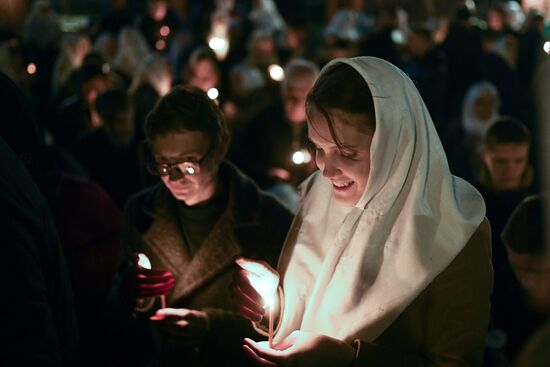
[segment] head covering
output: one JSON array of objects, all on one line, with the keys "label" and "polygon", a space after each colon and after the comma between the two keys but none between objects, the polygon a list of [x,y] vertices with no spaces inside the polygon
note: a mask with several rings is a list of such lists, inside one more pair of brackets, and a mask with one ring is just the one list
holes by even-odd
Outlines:
[{"label": "head covering", "polygon": [[[475,83],[469,88],[464,98],[462,113],[462,125],[466,135],[479,141],[479,145],[475,147],[477,154],[481,150],[482,142],[486,132],[499,115],[500,105],[500,99],[498,91],[492,83],[487,81],[480,81],[482,82]],[[482,94],[487,92],[494,96],[496,100],[495,106],[491,114],[487,120],[483,120],[476,116],[475,109],[475,102]]]},{"label": "head covering", "polygon": [[350,342],[356,338],[371,341],[381,334],[399,315],[458,254],[462,250],[485,216],[485,207],[482,197],[469,183],[450,174],[444,151],[426,107],[413,83],[402,71],[386,61],[372,57],[359,57],[350,59],[336,59],[327,64],[321,74],[338,64],[345,63],[352,67],[363,77],[373,96],[376,115],[376,128],[371,147],[371,165],[368,183],[362,197],[355,206],[344,208],[334,201],[331,182],[323,178],[318,172],[305,182],[303,188],[308,191],[287,238],[278,266],[285,295],[284,310],[275,342],[279,341],[297,329],[325,334]]}]

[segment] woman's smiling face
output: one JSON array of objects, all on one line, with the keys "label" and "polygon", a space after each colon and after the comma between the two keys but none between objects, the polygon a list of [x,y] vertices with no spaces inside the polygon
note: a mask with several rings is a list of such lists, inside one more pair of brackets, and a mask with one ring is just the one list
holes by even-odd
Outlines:
[{"label": "woman's smiling face", "polygon": [[345,205],[355,205],[361,198],[367,185],[370,169],[370,150],[374,133],[367,123],[370,117],[366,114],[351,114],[338,109],[327,109],[331,119],[335,136],[339,144],[337,144],[331,133],[329,124],[324,115],[314,108],[308,122],[309,138],[315,147],[315,155],[316,163],[325,178],[331,181],[335,201]]}]

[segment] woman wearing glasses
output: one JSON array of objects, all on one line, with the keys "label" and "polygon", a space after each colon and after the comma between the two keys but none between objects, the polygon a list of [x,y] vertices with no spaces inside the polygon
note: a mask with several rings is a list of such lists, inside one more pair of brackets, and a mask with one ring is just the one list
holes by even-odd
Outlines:
[{"label": "woman wearing glasses", "polygon": [[[148,116],[145,125],[145,134],[154,159],[147,167],[150,172],[160,177],[162,182],[132,197],[126,206],[123,236],[125,252],[117,289],[118,305],[127,304],[126,311],[128,326],[137,330],[129,344],[134,365],[148,365],[152,359],[156,365],[168,366],[175,365],[197,366],[224,365],[228,359],[241,365],[241,342],[244,335],[256,335],[248,322],[232,312],[232,305],[230,284],[235,267],[233,260],[238,255],[267,260],[274,266],[292,218],[290,211],[272,197],[260,191],[253,181],[246,177],[234,166],[225,160],[229,139],[227,126],[218,108],[203,91],[189,87],[178,86],[162,99]],[[144,253],[150,260],[150,265],[136,265],[136,253]],[[159,342],[154,351],[150,337]],[[123,350],[124,363],[128,364],[128,354]],[[148,327],[152,333],[145,332]]]}]

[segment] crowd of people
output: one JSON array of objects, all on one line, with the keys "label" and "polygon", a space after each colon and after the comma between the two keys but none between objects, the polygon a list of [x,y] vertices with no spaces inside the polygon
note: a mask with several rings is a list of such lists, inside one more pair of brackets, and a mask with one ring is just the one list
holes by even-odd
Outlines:
[{"label": "crowd of people", "polygon": [[[186,14],[175,11],[168,0],[147,0],[145,13],[132,13],[126,1],[110,1],[110,8],[77,31],[66,32],[49,0],[34,0],[21,33],[0,26],[0,94],[4,115],[0,127],[2,227],[10,240],[1,246],[14,260],[5,268],[11,296],[0,300],[2,317],[0,364],[65,365],[215,366],[230,360],[240,365],[289,366],[437,365],[538,366],[550,323],[550,241],[544,239],[546,197],[543,193],[540,132],[545,88],[541,74],[550,64],[544,41],[549,38],[546,14],[511,1],[496,2],[482,15],[471,1],[458,1],[450,18],[409,22],[405,10],[395,6],[367,7],[364,1],[342,1],[326,15],[326,22],[313,18],[306,5],[283,1],[241,1],[189,2]],[[265,340],[266,305],[249,280],[254,270],[280,283],[273,346],[253,340]],[[30,342],[23,339],[34,328],[40,330]]]}]

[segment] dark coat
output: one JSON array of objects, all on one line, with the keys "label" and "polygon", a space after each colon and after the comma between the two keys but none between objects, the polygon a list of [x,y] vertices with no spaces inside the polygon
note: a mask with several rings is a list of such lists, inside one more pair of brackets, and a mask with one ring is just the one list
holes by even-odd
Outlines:
[{"label": "dark coat", "polygon": [[[176,279],[175,287],[166,298],[167,307],[184,308],[207,311],[210,323],[210,331],[202,347],[191,350],[179,345],[171,349],[165,346],[160,357],[154,357],[152,361],[161,365],[207,366],[233,364],[241,366],[247,362],[241,352],[243,336],[258,337],[253,330],[250,323],[234,313],[231,288],[232,276],[237,268],[233,259],[240,255],[266,261],[274,268],[292,218],[290,211],[274,198],[260,191],[254,183],[230,163],[222,163],[219,174],[222,185],[228,189],[228,200],[226,208],[196,253],[191,256],[186,249],[178,220],[177,203],[166,187],[161,183],[131,198],[125,210],[125,223],[123,233],[123,242],[126,253],[123,264],[128,263],[134,252],[143,252],[149,257],[154,269],[166,269],[173,273]],[[138,363],[149,358],[138,358]],[[141,326],[147,327],[145,320]]]},{"label": "dark coat", "polygon": [[3,294],[0,298],[0,366],[60,366],[69,361],[78,341],[77,325],[69,276],[55,224],[47,203],[21,162],[4,141],[0,138],[0,230],[2,237],[0,244],[1,261],[0,276],[3,281]]}]

